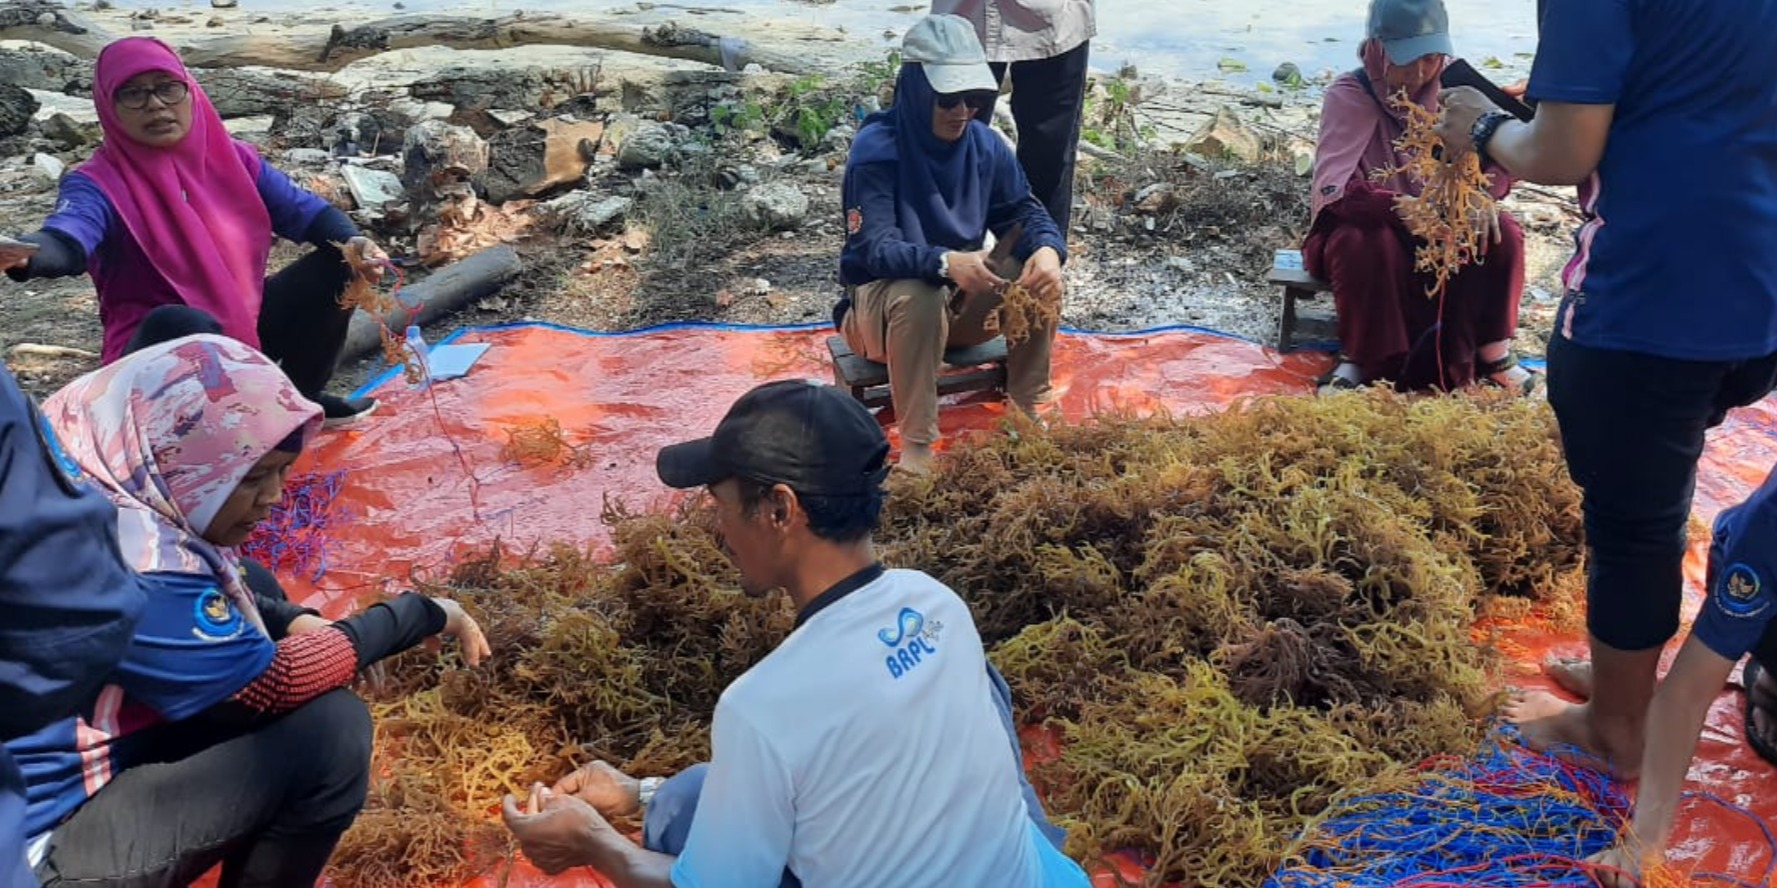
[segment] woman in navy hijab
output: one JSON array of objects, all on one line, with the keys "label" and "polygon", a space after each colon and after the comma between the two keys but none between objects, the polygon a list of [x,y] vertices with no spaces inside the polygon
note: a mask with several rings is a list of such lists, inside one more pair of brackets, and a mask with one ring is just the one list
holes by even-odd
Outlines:
[{"label": "woman in navy hijab", "polygon": [[[1061,268],[1066,256],[1065,237],[1031,189],[1010,145],[972,115],[989,104],[998,87],[972,25],[961,17],[940,15],[924,18],[907,33],[893,107],[867,118],[851,150],[843,188],[847,238],[840,262],[846,294],[835,309],[835,323],[855,353],[888,366],[893,405],[900,427],[902,468],[924,471],[938,437],[937,382],[945,349],[983,343],[996,336],[984,323],[1012,278],[1041,299],[1060,301],[1064,291]],[[1014,405],[1028,412],[1051,397],[1050,359],[1055,327],[1049,323],[1009,350],[1008,393]],[[989,232],[999,238],[1022,225],[1009,267],[991,268],[983,245]]]}]

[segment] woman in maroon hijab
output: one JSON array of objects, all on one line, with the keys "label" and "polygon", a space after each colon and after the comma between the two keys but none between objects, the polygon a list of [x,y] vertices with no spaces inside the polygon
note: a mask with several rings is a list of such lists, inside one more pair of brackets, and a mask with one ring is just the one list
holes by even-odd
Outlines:
[{"label": "woman in maroon hijab", "polygon": [[[1360,47],[1363,68],[1337,78],[1324,99],[1313,186],[1313,220],[1302,254],[1307,270],[1332,285],[1342,352],[1340,365],[1322,380],[1322,392],[1387,380],[1404,391],[1434,387],[1454,389],[1480,380],[1529,392],[1535,380],[1510,353],[1524,280],[1523,235],[1517,222],[1504,212],[1485,220],[1490,242],[1483,260],[1452,277],[1441,300],[1432,295],[1432,276],[1414,271],[1415,239],[1394,209],[1398,197],[1417,194],[1419,188],[1402,174],[1377,178],[1377,174],[1406,165],[1392,144],[1404,131],[1405,114],[1387,104],[1388,97],[1403,94],[1426,110],[1438,111],[1439,78],[1452,52],[1442,0],[1372,0],[1366,41]],[[1512,183],[1502,171],[1491,169],[1494,197],[1503,197]]]}]

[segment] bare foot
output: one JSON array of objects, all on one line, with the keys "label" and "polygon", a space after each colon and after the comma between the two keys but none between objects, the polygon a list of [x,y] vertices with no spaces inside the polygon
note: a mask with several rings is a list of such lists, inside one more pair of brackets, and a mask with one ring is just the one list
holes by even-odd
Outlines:
[{"label": "bare foot", "polygon": [[912,474],[923,475],[931,471],[934,459],[934,453],[930,445],[912,444],[905,444],[895,468]]},{"label": "bare foot", "polygon": [[1543,670],[1558,686],[1583,700],[1591,699],[1593,690],[1593,668],[1589,660],[1575,657],[1550,657],[1543,662]]},{"label": "bare foot", "polygon": [[1638,775],[1642,752],[1637,743],[1633,748],[1615,748],[1619,744],[1608,743],[1598,735],[1591,723],[1589,705],[1570,703],[1551,694],[1540,692],[1514,693],[1501,710],[1507,719],[1520,728],[1526,746],[1536,751],[1571,761],[1582,766],[1597,769],[1602,762],[1611,776],[1623,781],[1633,781]]}]

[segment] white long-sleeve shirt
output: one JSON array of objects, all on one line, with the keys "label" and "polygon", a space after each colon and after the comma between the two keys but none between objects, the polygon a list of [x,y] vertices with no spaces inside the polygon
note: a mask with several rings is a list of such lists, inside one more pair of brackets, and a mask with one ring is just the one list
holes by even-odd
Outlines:
[{"label": "white long-sleeve shirt", "polygon": [[1015,62],[1053,58],[1076,48],[1096,34],[1094,0],[933,0],[931,14],[951,14],[969,19],[975,26],[990,62]]}]

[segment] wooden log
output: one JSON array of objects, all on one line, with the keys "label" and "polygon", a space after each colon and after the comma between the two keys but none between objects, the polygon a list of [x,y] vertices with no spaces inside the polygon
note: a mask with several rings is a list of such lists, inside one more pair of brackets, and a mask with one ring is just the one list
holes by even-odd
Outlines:
[{"label": "wooden log", "polygon": [[[502,49],[530,45],[568,45],[690,60],[736,70],[755,63],[768,70],[800,75],[814,72],[817,66],[804,55],[781,51],[669,23],[654,28],[638,26],[614,16],[577,17],[519,12],[497,17],[402,15],[351,26],[336,24],[329,30],[268,35],[236,34],[194,39],[176,46],[187,65],[198,68],[259,66],[301,71],[334,72],[359,59],[394,50],[438,46],[460,49]],[[114,36],[50,0],[5,0],[0,3],[0,39],[33,40],[91,59]]]},{"label": "wooden log", "polygon": [[[406,289],[401,296],[403,303],[420,306],[419,314],[411,323],[430,323],[472,301],[494,294],[522,270],[522,263],[515,249],[504,245],[484,250],[445,268]],[[342,357],[347,361],[369,354],[381,348],[381,326],[369,314],[359,311],[352,316]],[[398,334],[410,323],[408,310],[399,307],[382,320]]]}]

